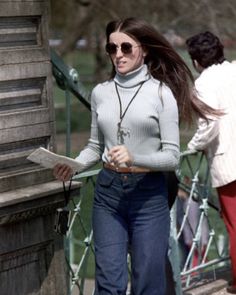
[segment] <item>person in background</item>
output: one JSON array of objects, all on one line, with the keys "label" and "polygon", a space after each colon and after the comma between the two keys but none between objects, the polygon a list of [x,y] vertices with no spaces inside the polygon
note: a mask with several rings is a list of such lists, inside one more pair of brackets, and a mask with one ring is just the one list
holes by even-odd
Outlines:
[{"label": "person in background", "polygon": [[[112,65],[111,77],[106,82],[98,84],[93,90],[91,96],[91,108],[92,112],[91,133],[88,144],[80,153],[76,160],[83,164],[86,169],[102,160],[103,167],[98,175],[94,194],[93,215],[93,223],[96,267],[95,276],[95,295],[125,295],[128,281],[127,255],[130,250],[131,264],[131,295],[164,295],[166,291],[166,281],[165,268],[169,237],[170,219],[166,179],[163,171],[174,171],[178,164],[179,158],[179,118],[191,123],[194,112],[203,117],[212,110],[195,97],[192,93],[191,85],[193,80],[190,70],[165,38],[153,27],[143,20],[132,18],[122,19],[109,22],[106,28],[106,44],[105,49]],[[54,174],[57,179],[64,181],[69,180],[72,175],[71,167],[64,165],[55,165]]]},{"label": "person in background", "polygon": [[232,280],[227,288],[227,293],[236,294],[236,167],[236,153],[235,155],[236,146],[236,68],[234,64],[225,59],[223,46],[218,37],[209,31],[192,36],[186,40],[187,48],[195,68],[200,74],[195,83],[195,89],[200,100],[213,108],[222,110],[222,116],[213,118],[209,116],[208,123],[204,118],[199,118],[196,132],[188,144],[188,149],[205,151],[208,161],[210,169],[212,185],[217,190],[221,207],[221,213],[229,235],[230,254],[232,269]]}]

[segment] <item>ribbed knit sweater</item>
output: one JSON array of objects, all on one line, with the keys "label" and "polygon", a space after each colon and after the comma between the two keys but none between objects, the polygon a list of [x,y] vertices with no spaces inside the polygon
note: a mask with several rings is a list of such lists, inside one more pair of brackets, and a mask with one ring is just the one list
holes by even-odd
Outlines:
[{"label": "ribbed knit sweater", "polygon": [[170,89],[165,85],[160,86],[160,82],[152,77],[149,73],[146,65],[142,65],[139,69],[125,75],[121,75],[117,73],[113,79],[97,85],[93,90],[91,96],[91,109],[92,113],[91,130],[91,134],[88,144],[80,153],[76,160],[85,165],[85,169],[90,167],[102,159],[103,162],[109,162],[108,152],[112,147],[117,145],[117,125],[120,120],[120,106],[118,97],[115,86],[116,82],[121,101],[122,109],[123,114],[125,109],[142,82],[144,82],[136,96],[130,105],[122,121],[122,127],[129,131],[124,138],[124,143],[134,160],[132,165],[146,167],[158,171],[170,171],[175,169],[178,163],[179,157],[179,136],[178,111],[176,101]]}]

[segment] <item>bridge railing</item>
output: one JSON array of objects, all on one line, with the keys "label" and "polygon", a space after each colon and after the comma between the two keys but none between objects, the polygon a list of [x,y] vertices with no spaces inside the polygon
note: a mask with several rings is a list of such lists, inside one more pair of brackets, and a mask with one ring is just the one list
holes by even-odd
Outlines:
[{"label": "bridge railing", "polygon": [[182,289],[187,289],[203,278],[212,274],[212,278],[215,278],[216,270],[225,267],[229,267],[228,246],[227,236],[224,224],[220,216],[220,208],[216,192],[211,187],[209,169],[205,156],[203,152],[189,151],[184,151],[181,155],[179,167],[176,172],[179,179],[179,189],[175,204],[172,210],[172,236],[175,242],[174,245],[178,248],[177,252],[179,256],[179,266],[173,264],[173,269],[180,272],[180,277]]}]

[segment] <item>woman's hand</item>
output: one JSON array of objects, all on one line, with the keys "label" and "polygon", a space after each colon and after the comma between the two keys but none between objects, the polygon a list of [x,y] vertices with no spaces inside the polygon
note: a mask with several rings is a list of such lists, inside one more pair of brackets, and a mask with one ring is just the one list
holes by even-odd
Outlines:
[{"label": "woman's hand", "polygon": [[112,147],[108,153],[108,156],[110,156],[110,163],[116,166],[121,166],[119,165],[125,164],[128,166],[132,166],[133,162],[133,158],[127,148],[123,145],[120,145]]},{"label": "woman's hand", "polygon": [[63,181],[67,181],[70,180],[70,179],[73,175],[73,171],[70,166],[69,166],[65,164],[57,164],[53,169],[53,175],[54,175],[56,179]]}]

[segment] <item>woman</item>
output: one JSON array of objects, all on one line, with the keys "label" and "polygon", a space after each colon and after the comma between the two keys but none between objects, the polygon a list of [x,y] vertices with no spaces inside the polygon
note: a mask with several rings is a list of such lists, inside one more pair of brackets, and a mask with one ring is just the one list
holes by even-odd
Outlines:
[{"label": "woman", "polygon": [[[111,294],[126,294],[128,278],[127,261],[127,254],[129,248],[131,260],[131,294],[138,295],[160,295],[165,294],[166,285],[165,276],[165,265],[170,227],[167,191],[167,186],[163,171],[174,171],[178,163],[179,157],[179,124],[178,115],[186,121],[191,122],[193,110],[202,116],[197,99],[191,96],[191,90],[188,81],[193,80],[189,69],[167,41],[152,27],[144,21],[133,18],[129,18],[122,21],[113,21],[108,24],[106,30],[106,51],[111,60],[113,68],[110,80],[97,85],[92,92],[91,100],[92,110],[91,135],[87,146],[76,159],[88,168],[102,159],[104,164],[96,183],[93,211],[93,222],[96,266],[96,294],[102,295]],[[68,180],[72,175],[71,168],[64,165],[57,165],[54,169],[54,176],[63,181]]]}]

